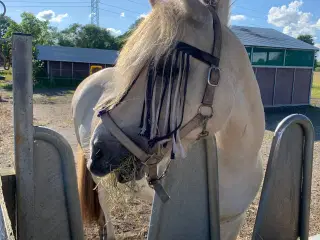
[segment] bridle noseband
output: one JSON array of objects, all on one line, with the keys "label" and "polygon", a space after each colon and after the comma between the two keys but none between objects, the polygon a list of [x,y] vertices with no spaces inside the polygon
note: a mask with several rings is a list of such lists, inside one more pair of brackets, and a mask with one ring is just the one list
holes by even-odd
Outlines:
[{"label": "bridle noseband", "polygon": [[[202,130],[198,137],[198,139],[208,136],[207,125],[208,120],[213,117],[213,104],[215,89],[219,84],[220,76],[220,70],[219,65],[220,61],[221,41],[221,24],[218,16],[215,10],[212,6],[208,5],[213,18],[214,40],[212,54],[207,53],[195,47],[183,42],[178,42],[175,49],[188,54],[209,66],[207,82],[204,95],[196,116],[183,126],[180,131],[180,137],[183,138],[193,130],[202,125]],[[163,158],[165,154],[156,152],[155,154],[148,154],[133,142],[119,127],[112,119],[109,113],[110,109],[102,109],[98,114],[104,125],[116,139],[147,167],[147,179],[150,186],[153,187],[156,193],[164,203],[170,198],[164,189],[160,182],[161,178],[165,175],[158,177],[157,170],[157,165]]]}]

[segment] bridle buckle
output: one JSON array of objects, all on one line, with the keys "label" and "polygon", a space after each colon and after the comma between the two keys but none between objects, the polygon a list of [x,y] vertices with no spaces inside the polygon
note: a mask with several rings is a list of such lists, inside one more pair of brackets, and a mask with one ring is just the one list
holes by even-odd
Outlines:
[{"label": "bridle buckle", "polygon": [[[221,71],[219,67],[213,66],[212,65],[209,69],[208,73],[208,77],[207,81],[209,85],[213,87],[217,87],[219,85],[220,75]],[[212,74],[213,72],[216,73],[213,77],[215,81],[213,83],[212,80]]]}]

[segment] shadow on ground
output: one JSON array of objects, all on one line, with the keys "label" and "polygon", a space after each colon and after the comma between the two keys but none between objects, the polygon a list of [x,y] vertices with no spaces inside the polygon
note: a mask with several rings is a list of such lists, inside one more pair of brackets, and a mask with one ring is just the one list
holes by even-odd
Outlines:
[{"label": "shadow on ground", "polygon": [[297,107],[288,107],[270,108],[266,108],[265,111],[266,125],[266,129],[274,132],[278,124],[286,117],[292,114],[302,114],[308,117],[311,121],[314,127],[315,131],[315,140],[318,141],[320,140],[320,106],[301,106]]},{"label": "shadow on ground", "polygon": [[32,93],[46,96],[56,96],[56,97],[60,96],[64,96],[69,94],[73,94],[75,90],[74,86],[69,88],[41,88],[37,89],[37,88],[33,90],[34,92]]}]

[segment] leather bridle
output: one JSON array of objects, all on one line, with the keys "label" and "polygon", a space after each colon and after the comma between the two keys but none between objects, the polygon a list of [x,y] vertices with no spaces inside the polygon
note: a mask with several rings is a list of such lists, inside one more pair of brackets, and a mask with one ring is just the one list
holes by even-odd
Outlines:
[{"label": "leather bridle", "polygon": [[[221,23],[213,5],[208,5],[213,18],[214,40],[212,54],[210,54],[183,42],[178,42],[175,49],[185,52],[209,66],[207,81],[204,95],[200,106],[197,115],[193,117],[190,121],[183,126],[180,131],[180,137],[183,138],[196,128],[202,126],[202,132],[198,135],[198,139],[208,136],[207,125],[208,120],[213,117],[213,106],[212,108],[215,93],[215,89],[218,85],[220,80],[220,69],[219,67],[222,36],[221,31]],[[110,109],[102,109],[97,116],[101,118],[103,124],[118,141],[146,166],[147,170],[147,179],[150,186],[153,187],[156,193],[164,203],[165,202],[170,199],[160,182],[160,181],[163,176],[158,177],[157,170],[157,165],[163,158],[165,154],[163,153],[148,154],[133,142],[119,127],[112,119],[109,113]]]}]

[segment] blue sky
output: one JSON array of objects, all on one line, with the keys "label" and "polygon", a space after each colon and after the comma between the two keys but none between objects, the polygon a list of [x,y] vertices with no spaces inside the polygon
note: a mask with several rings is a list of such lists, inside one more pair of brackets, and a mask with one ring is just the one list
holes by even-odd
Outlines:
[{"label": "blue sky", "polygon": [[[318,47],[320,47],[320,0],[245,0],[236,0],[232,6],[231,17],[231,24],[238,25],[261,27],[270,27],[295,37],[299,34],[312,34]],[[52,25],[62,29],[75,22],[82,24],[90,23],[90,18],[89,16],[91,12],[90,1],[86,0],[12,0],[4,1],[7,6],[7,15],[17,21],[20,21],[20,15],[22,11],[28,11],[33,13],[41,19],[49,19]],[[131,24],[140,16],[149,13],[151,9],[148,0],[100,0],[100,26],[111,29],[116,34],[124,33]]]}]

